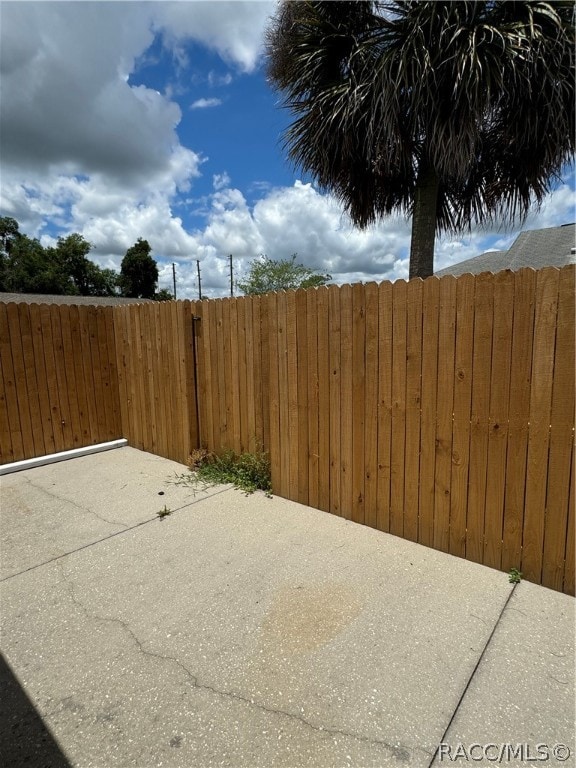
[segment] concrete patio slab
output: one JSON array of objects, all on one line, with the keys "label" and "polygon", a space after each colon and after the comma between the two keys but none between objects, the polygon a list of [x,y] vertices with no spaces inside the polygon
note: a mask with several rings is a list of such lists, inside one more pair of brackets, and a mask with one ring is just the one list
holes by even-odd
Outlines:
[{"label": "concrete patio slab", "polygon": [[190,489],[173,483],[177,475],[187,472],[187,468],[163,458],[127,447],[0,476],[0,525],[9,516],[9,524],[3,525],[0,543],[0,578],[15,574],[154,518],[165,505],[172,509],[177,509],[193,500],[219,492],[221,486],[192,494]]},{"label": "concrete patio slab", "polygon": [[[526,582],[517,585],[491,641],[466,692],[444,739],[444,746],[434,765],[452,764],[449,755],[455,755],[460,744],[467,750],[474,743],[482,745],[495,744],[486,751],[485,765],[498,755],[500,748],[509,759],[501,759],[500,763],[527,764],[535,762],[569,766],[576,765],[574,752],[576,718],[574,680],[575,649],[574,644],[575,602],[572,597]],[[475,747],[471,755],[478,757],[483,752]]]},{"label": "concrete patio slab", "polygon": [[[494,712],[493,692],[502,695],[488,671],[492,643],[499,641],[494,657],[514,659],[528,676],[541,649],[566,653],[570,642],[553,645],[554,632],[566,632],[573,599],[530,585],[511,586],[506,575],[281,499],[217,488],[211,496],[193,497],[189,488],[175,487],[182,496],[157,496],[179,465],[124,448],[71,461],[65,474],[53,475],[64,465],[52,465],[11,476],[11,498],[28,507],[36,522],[28,529],[29,547],[21,546],[25,531],[10,539],[4,493],[2,535],[23,553],[22,569],[13,555],[11,572],[0,584],[2,648],[8,671],[29,701],[30,723],[36,715],[36,741],[7,713],[0,724],[2,765],[44,766],[48,749],[54,765],[103,768],[110,766],[201,768],[205,766],[262,767],[430,765],[441,740],[473,733],[479,711]],[[565,696],[540,702],[535,689],[524,693],[534,698],[521,725],[527,741],[547,721],[546,737],[566,740],[566,718],[572,715]],[[522,613],[534,590],[541,596],[540,642],[526,643]],[[59,554],[49,563],[43,538],[55,513],[61,514],[49,545]],[[41,502],[35,494],[39,486],[67,499],[61,507]],[[566,660],[561,669],[568,690],[574,690],[574,665]],[[129,451],[121,488],[109,482]],[[92,509],[100,515],[105,505],[108,528],[94,528]],[[158,519],[158,500],[176,512]],[[559,597],[565,617],[555,622]]]}]

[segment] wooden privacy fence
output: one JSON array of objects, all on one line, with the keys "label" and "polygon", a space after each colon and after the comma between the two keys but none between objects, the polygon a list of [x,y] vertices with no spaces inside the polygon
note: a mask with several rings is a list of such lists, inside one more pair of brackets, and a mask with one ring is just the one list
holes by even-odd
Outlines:
[{"label": "wooden privacy fence", "polygon": [[480,275],[336,287],[203,302],[193,309],[202,317],[197,337],[201,442],[211,450],[253,450],[261,446],[270,452],[274,493],[453,554],[503,570],[519,568],[527,579],[574,594],[574,267]]},{"label": "wooden privacy fence", "polygon": [[107,307],[0,305],[0,451],[1,463],[122,437],[135,447],[184,463],[192,447],[270,452],[274,493],[420,543],[503,570],[519,568],[527,579],[574,595],[574,266],[479,275],[324,288],[233,299]]},{"label": "wooden privacy fence", "polygon": [[24,303],[0,304],[0,463],[7,463],[126,437],[132,446],[184,463],[192,448],[198,444],[198,437],[190,302],[167,302],[114,307],[108,306],[29,305]]}]

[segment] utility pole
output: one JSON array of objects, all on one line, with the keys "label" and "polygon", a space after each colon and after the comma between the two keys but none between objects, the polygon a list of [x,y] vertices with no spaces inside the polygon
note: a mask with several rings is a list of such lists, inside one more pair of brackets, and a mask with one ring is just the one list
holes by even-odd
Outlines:
[{"label": "utility pole", "polygon": [[231,253],[229,257],[230,265],[230,296],[232,297],[234,296],[233,279],[233,257]]},{"label": "utility pole", "polygon": [[175,263],[172,263],[173,273],[173,288],[174,300],[176,300],[176,280]]},{"label": "utility pole", "polygon": [[202,300],[201,280],[200,265],[200,261],[196,259],[197,267],[198,283],[199,299]]}]

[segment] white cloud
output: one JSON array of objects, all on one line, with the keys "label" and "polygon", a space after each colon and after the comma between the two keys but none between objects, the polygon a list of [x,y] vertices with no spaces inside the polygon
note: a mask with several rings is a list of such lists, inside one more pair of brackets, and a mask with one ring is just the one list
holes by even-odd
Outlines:
[{"label": "white cloud", "polygon": [[190,105],[190,109],[201,109],[214,107],[218,106],[222,104],[222,100],[218,98],[201,98],[196,100]]},{"label": "white cloud", "polygon": [[256,66],[262,47],[262,34],[268,19],[275,8],[275,3],[269,0],[261,1],[229,1],[223,0],[219,2],[163,2],[156,5],[155,15],[157,26],[163,30],[168,44],[173,50],[177,43],[188,39],[198,41],[211,47],[226,61],[230,62],[245,72],[252,72]]},{"label": "white cloud", "polygon": [[220,75],[212,70],[208,73],[207,80],[210,87],[217,87],[230,85],[233,79],[232,75],[229,72],[224,75]]},{"label": "white cloud", "polygon": [[[182,145],[177,132],[182,115],[173,98],[176,86],[166,87],[163,94],[150,88],[130,85],[130,75],[144,60],[157,32],[183,68],[189,63],[185,44],[189,39],[209,45],[237,71],[251,72],[258,62],[264,25],[274,5],[268,2],[96,3],[11,2],[2,4],[2,33],[0,56],[3,94],[0,115],[2,178],[0,206],[3,214],[15,217],[25,233],[41,237],[46,220],[59,224],[64,232],[81,232],[94,246],[93,256],[100,264],[118,269],[125,250],[141,236],[149,241],[161,266],[161,287],[171,287],[171,261],[177,262],[178,296],[197,296],[196,259],[201,261],[203,292],[215,296],[228,290],[228,254],[233,253],[236,276],[241,277],[251,259],[264,252],[272,258],[285,258],[296,252],[301,261],[344,282],[392,279],[407,276],[410,227],[405,219],[391,217],[364,231],[353,228],[333,196],[319,194],[312,185],[297,182],[291,187],[274,188],[266,179],[252,182],[251,191],[258,199],[250,206],[241,190],[232,188],[227,172],[212,174],[213,193],[200,199],[189,193],[189,210],[206,214],[205,226],[187,232],[178,213],[185,209],[177,195],[192,188],[205,160],[200,153]],[[466,237],[438,239],[435,265],[438,269],[493,248],[507,248],[516,235],[512,230],[478,232]],[[549,195],[539,214],[530,215],[525,227],[544,227],[574,221],[573,175]],[[229,85],[233,76],[210,71],[203,81],[213,87]],[[197,99],[196,108],[214,106],[219,99]]]},{"label": "white cloud", "polygon": [[223,189],[229,186],[231,181],[230,177],[226,171],[221,174],[217,174],[213,175],[213,186],[214,190],[218,191]]}]

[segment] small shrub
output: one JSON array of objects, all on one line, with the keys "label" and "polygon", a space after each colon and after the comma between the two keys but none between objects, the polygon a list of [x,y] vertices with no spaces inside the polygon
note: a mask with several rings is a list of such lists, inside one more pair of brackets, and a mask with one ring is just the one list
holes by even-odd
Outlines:
[{"label": "small shrub", "polygon": [[196,449],[189,458],[187,464],[191,471],[192,476],[186,475],[178,476],[176,483],[205,488],[215,484],[232,484],[235,488],[250,494],[257,490],[261,490],[267,495],[271,496],[271,468],[268,453],[262,452],[237,454],[232,451],[227,451],[220,455],[215,455],[203,449]]}]

